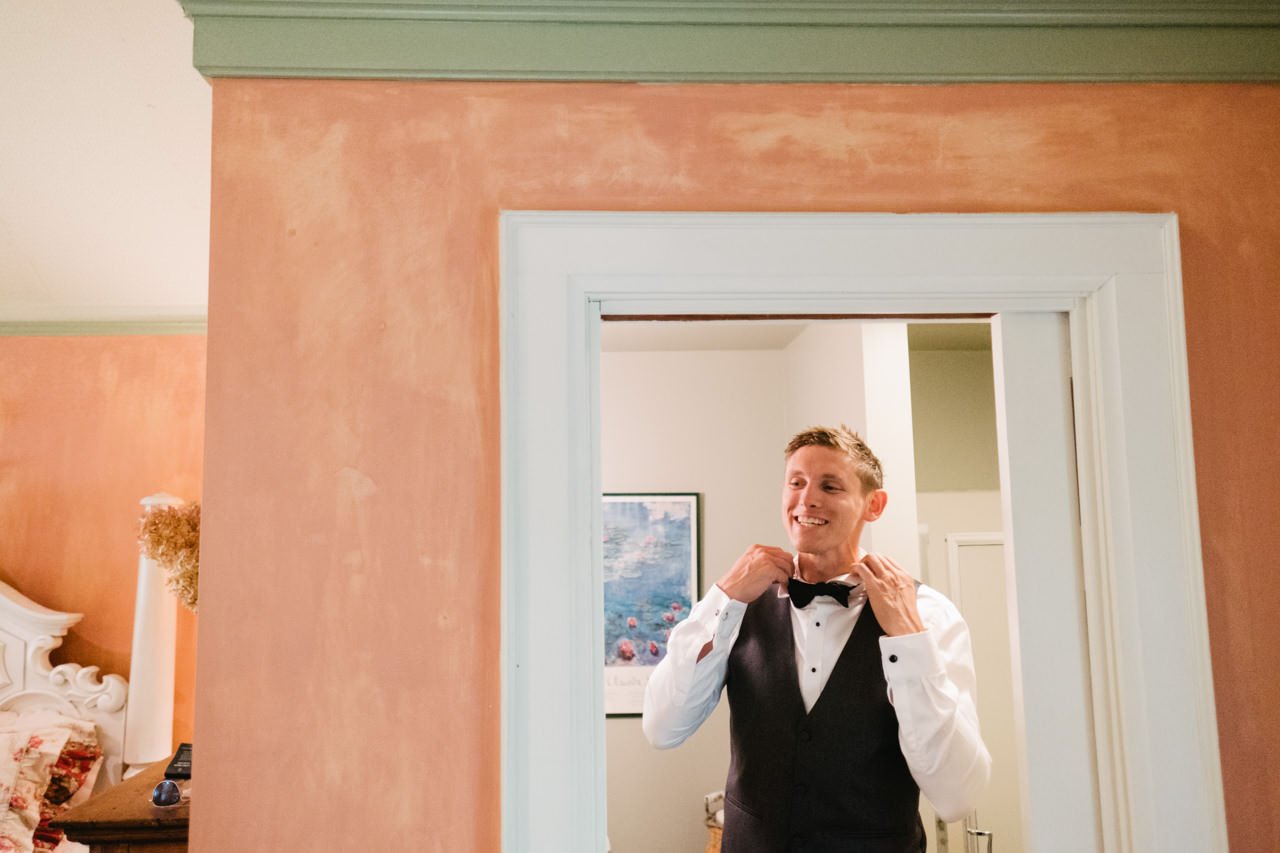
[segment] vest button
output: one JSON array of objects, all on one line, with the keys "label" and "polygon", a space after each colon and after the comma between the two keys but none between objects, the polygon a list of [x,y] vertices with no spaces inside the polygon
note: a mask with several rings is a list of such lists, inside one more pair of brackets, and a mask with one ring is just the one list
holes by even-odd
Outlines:
[{"label": "vest button", "polygon": [[802,795],[807,794],[808,790],[808,785],[803,782],[799,782],[794,785],[794,790],[797,794]]},{"label": "vest button", "polygon": [[799,737],[801,741],[807,742],[812,740],[812,734],[810,730],[806,729],[802,729],[799,733]]}]

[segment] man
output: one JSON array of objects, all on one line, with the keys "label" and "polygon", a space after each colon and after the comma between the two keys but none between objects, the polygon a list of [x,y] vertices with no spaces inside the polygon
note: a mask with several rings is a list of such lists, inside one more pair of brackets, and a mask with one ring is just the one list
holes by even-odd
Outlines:
[{"label": "man", "polygon": [[858,545],[865,525],[878,519],[887,505],[880,463],[860,437],[844,426],[810,428],[788,443],[782,498],[783,521],[796,554],[763,544],[750,547],[672,632],[666,657],[654,672],[645,693],[643,728],[650,742],[661,749],[679,745],[710,715],[726,688],[731,712],[731,760],[726,789],[722,853],[915,853],[926,847],[917,804],[922,790],[943,820],[958,820],[968,813],[990,777],[990,756],[980,737],[974,699],[975,682],[968,630],[955,607],[935,590],[918,584],[889,557],[864,552]]}]

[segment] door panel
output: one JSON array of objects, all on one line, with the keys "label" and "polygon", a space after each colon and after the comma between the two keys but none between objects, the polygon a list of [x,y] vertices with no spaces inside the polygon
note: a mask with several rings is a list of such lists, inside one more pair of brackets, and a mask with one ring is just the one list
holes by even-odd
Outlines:
[{"label": "door panel", "polygon": [[1011,635],[1015,738],[1020,741],[1026,790],[1022,794],[1026,828],[1026,851],[1101,849],[1093,744],[1070,378],[1069,328],[1063,313],[1000,314],[994,319],[992,340],[996,390],[998,445],[1006,541],[1004,557],[1017,619]]},{"label": "door panel", "polygon": [[[1004,549],[999,536],[972,537],[960,536],[949,538],[949,572],[951,579],[951,596],[969,626],[978,681],[977,704],[983,738],[992,756],[992,783],[977,804],[973,824],[993,835],[993,851],[1024,851],[1020,769],[1021,764],[1015,732],[1018,728],[1014,691],[1011,621],[1017,617],[1009,608],[1008,586],[1005,575]],[[966,829],[960,822],[948,826],[952,850],[968,850],[963,841]]]}]

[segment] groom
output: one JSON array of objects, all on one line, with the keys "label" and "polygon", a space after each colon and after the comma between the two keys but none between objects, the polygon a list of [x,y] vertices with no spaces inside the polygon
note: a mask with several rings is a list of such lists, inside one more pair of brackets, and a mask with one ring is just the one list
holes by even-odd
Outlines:
[{"label": "groom", "polygon": [[722,853],[917,853],[926,847],[917,805],[922,791],[944,821],[963,819],[990,778],[990,757],[980,735],[974,700],[975,681],[968,630],[955,607],[938,592],[916,582],[888,556],[865,553],[858,545],[865,525],[879,518],[888,503],[879,461],[858,435],[844,427],[813,427],[794,436],[785,448],[782,518],[795,553],[764,544],[750,546],[671,634],[667,653],[646,688],[643,727],[650,742],[661,749],[679,745],[703,723],[727,689],[731,718],[731,760],[726,787]]}]

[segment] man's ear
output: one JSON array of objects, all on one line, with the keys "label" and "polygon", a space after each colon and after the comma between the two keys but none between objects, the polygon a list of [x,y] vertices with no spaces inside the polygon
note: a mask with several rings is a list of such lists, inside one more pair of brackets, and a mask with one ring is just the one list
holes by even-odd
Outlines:
[{"label": "man's ear", "polygon": [[883,513],[886,507],[888,499],[887,492],[882,489],[877,489],[870,494],[864,511],[863,519],[868,522],[876,521]]}]

